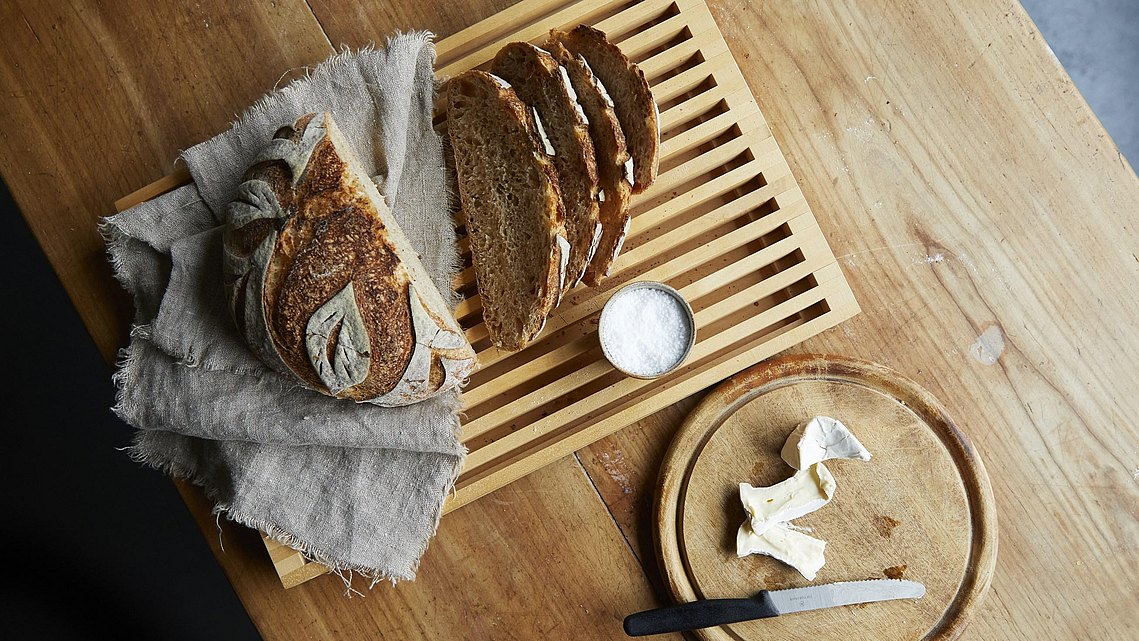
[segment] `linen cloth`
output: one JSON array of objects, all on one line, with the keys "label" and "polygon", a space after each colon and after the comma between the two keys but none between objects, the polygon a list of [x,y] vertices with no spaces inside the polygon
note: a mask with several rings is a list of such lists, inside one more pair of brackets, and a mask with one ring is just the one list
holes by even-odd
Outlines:
[{"label": "linen cloth", "polygon": [[339,54],[311,70],[307,77],[264,96],[226,132],[188,150],[181,155],[194,179],[193,183],[104,220],[103,227],[116,276],[136,302],[136,316],[129,346],[124,349],[115,378],[119,393],[114,411],[137,430],[131,452],[134,459],[202,486],[218,512],[241,524],[261,530],[342,574],[352,570],[377,580],[413,579],[419,560],[436,529],[446,495],[453,486],[466,452],[459,440],[458,392],[450,392],[408,407],[386,408],[334,399],[303,388],[266,367],[247,348],[230,317],[222,285],[221,221],[246,169],[278,128],[309,112],[329,111],[393,209],[393,214],[445,298],[454,305],[451,280],[458,267],[451,194],[441,138],[432,127],[434,47],[429,32],[398,34],[383,47]]}]

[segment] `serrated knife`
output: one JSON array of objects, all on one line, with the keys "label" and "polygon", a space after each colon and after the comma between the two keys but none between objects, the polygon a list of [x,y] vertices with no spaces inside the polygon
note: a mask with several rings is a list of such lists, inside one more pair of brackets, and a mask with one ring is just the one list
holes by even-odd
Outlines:
[{"label": "serrated knife", "polygon": [[700,600],[632,614],[624,619],[624,630],[628,636],[640,636],[698,629],[799,612],[848,605],[898,599],[918,599],[925,595],[924,584],[907,580],[879,579],[835,583],[771,591],[765,590],[750,598]]}]

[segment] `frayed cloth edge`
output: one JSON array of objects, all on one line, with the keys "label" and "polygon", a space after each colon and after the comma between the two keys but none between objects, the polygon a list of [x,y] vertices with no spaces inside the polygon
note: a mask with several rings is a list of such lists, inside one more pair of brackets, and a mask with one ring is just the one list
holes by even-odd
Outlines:
[{"label": "frayed cloth edge", "polygon": [[[291,80],[282,87],[275,87],[252,104],[240,115],[231,120],[228,130],[233,129],[256,117],[261,110],[278,95],[292,91],[295,84],[303,81],[318,73],[323,73],[354,64],[353,58],[362,54],[368,54],[378,51],[373,41],[354,50],[346,44],[342,44],[339,51],[323,61],[313,66],[300,67],[287,70],[285,74],[298,69],[303,69],[305,74]],[[419,39],[434,52],[434,33],[427,30],[413,30],[411,31],[396,31],[385,40],[383,50],[390,49],[393,41],[400,38]],[[178,158],[184,160],[183,152]]]},{"label": "frayed cloth edge", "polygon": [[328,551],[305,541],[269,520],[255,517],[236,509],[230,502],[222,498],[221,493],[201,474],[184,466],[144,451],[136,433],[133,444],[123,449],[133,461],[152,468],[166,475],[184,479],[202,488],[213,506],[211,514],[224,516],[235,523],[261,531],[275,540],[296,550],[310,560],[325,566],[345,584],[347,595],[360,592],[352,587],[352,576],[357,573],[369,581],[367,589],[371,589],[381,582],[387,582],[393,585],[402,580],[410,581],[414,580],[421,561],[431,541],[435,537],[441,518],[444,501],[452,492],[462,468],[462,456],[454,465],[438,504],[434,507],[434,517],[431,530],[417,550],[416,559],[407,573],[392,572],[376,567],[341,561]]},{"label": "frayed cloth edge", "polygon": [[[433,522],[429,535],[423,539],[409,573],[400,573],[339,561],[327,551],[304,541],[272,522],[236,510],[202,474],[155,454],[144,452],[139,442],[140,431],[134,438],[134,444],[124,449],[132,460],[168,475],[185,479],[202,488],[213,505],[213,515],[225,514],[228,519],[242,525],[260,530],[272,538],[298,551],[307,558],[326,566],[344,582],[347,594],[360,593],[352,587],[352,576],[357,573],[370,580],[369,590],[382,580],[394,584],[401,580],[413,580],[423,556],[437,531],[446,498],[453,493],[465,459],[466,451],[453,455],[456,459],[437,505],[433,507]],[[245,111],[244,115],[231,121],[231,129],[253,116],[275,95],[289,90],[292,85],[317,72],[346,65],[352,56],[376,50],[373,43],[353,51],[345,45],[338,53],[314,67],[306,67],[304,76],[292,80],[284,87],[276,88],[258,100]],[[124,244],[131,237],[116,225],[110,216],[100,220],[97,227],[106,245],[115,278],[126,288],[122,253]],[[129,409],[124,389],[129,380],[134,359],[133,343],[120,349],[116,361],[116,370],[112,377],[116,390],[114,412],[121,417]],[[460,207],[454,189],[454,169],[445,162],[444,169],[447,175],[445,194],[448,213],[452,214]],[[428,31],[396,32],[385,40],[385,49],[396,39],[403,37],[421,39],[434,55],[434,34]],[[150,338],[150,325],[137,322],[131,329],[131,337]],[[452,413],[457,416],[462,405],[461,388],[450,397]],[[448,262],[452,277],[462,268],[458,252],[454,251]],[[459,295],[452,288],[450,301],[452,308],[458,303]],[[185,161],[184,150],[176,158],[174,164]],[[449,140],[443,136],[444,155],[448,152]],[[461,435],[461,425],[456,420],[456,436]],[[441,83],[436,79],[434,89],[437,94]]]}]

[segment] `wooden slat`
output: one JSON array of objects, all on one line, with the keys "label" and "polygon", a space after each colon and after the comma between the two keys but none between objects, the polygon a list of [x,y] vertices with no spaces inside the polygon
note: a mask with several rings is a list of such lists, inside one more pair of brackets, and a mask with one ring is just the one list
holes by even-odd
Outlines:
[{"label": "wooden slat", "polygon": [[[755,221],[720,238],[715,246],[702,245],[676,259],[637,275],[641,280],[667,281],[693,265],[704,265],[721,252],[737,248],[759,238],[809,209],[797,189],[790,192],[799,196],[772,214]],[[599,311],[606,300],[605,296],[598,295],[550,316],[545,333],[537,338],[537,344],[567,325]],[[510,354],[492,348],[479,355],[480,363],[493,364]],[[622,266],[631,263],[628,257],[638,250],[633,250],[628,254],[622,253],[614,268],[614,278],[619,280]],[[736,208],[748,202],[742,199],[724,206]],[[474,340],[485,338],[485,328],[481,325],[483,333]]]},{"label": "wooden slat", "polygon": [[[524,396],[464,424],[463,440],[474,439],[488,431],[507,423],[614,370],[607,361],[598,360],[584,368],[576,368],[571,376],[564,377],[528,393]],[[834,262],[829,252],[813,252],[812,258],[783,271],[696,313],[697,328],[701,328],[770,296]],[[481,386],[472,391],[481,391],[484,386],[491,389],[478,395],[475,400],[481,400],[517,386],[528,377],[534,377],[598,348],[595,332],[534,359],[511,371],[512,377],[496,379],[488,385]],[[702,282],[678,290],[690,300]],[[718,286],[723,283],[723,276],[717,272],[703,279]],[[531,430],[521,432],[534,438],[542,435],[531,424]],[[588,396],[580,401],[586,408],[595,403]],[[798,247],[803,249],[802,240],[794,238]],[[476,463],[468,462],[468,470],[477,467]],[[476,402],[466,401],[467,407],[473,407]]]},{"label": "wooden slat", "polygon": [[159,196],[191,182],[191,177],[187,168],[181,165],[176,171],[126,196],[115,201],[114,206],[116,211],[120,212],[141,203]]},{"label": "wooden slat", "polygon": [[[621,428],[647,416],[702,389],[702,384],[698,378],[691,378],[678,385],[661,389],[652,402],[635,405],[596,422],[587,429],[572,433],[557,441],[556,445],[534,451],[528,451],[522,456],[460,485],[448,501],[445,510],[450,511],[474,501],[495,488],[500,481],[513,482],[538,469],[552,460],[586,446]],[[727,359],[701,371],[702,375],[710,377],[718,375],[721,379],[731,373],[790,347],[843,321],[842,315],[828,313],[808,321],[795,323],[784,329],[758,339],[746,349]],[[837,286],[826,292],[827,299],[842,305],[855,305],[853,297],[845,286]]]},{"label": "wooden slat", "polygon": [[[565,346],[527,362],[512,371],[515,375],[509,378],[500,378],[468,389],[464,394],[464,406],[469,409],[494,398],[500,393],[522,381],[542,373],[554,365],[561,363],[596,346],[596,338],[591,336],[588,340]],[[800,248],[801,240],[792,235],[738,261],[727,264],[721,269],[683,288],[682,293],[691,298],[702,296],[726,282],[731,282],[751,272],[755,272]],[[603,301],[601,296],[585,304],[576,305],[578,320],[583,320],[600,311]],[[819,252],[812,252],[812,260],[806,262],[809,273],[830,261]],[[465,424],[463,439],[470,440],[481,434],[476,425],[478,420]],[[510,353],[497,352],[493,355],[480,353],[479,358],[493,364]],[[676,265],[674,272],[684,268]],[[559,350],[563,355],[554,356]],[[567,324],[563,319],[563,327]]]}]

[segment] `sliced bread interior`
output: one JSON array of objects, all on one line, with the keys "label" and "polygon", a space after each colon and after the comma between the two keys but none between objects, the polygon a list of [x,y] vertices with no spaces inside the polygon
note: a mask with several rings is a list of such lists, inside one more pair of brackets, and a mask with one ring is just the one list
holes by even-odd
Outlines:
[{"label": "sliced bread interior", "polygon": [[658,109],[644,74],[617,46],[608,40],[604,32],[586,25],[580,25],[569,31],[551,30],[550,40],[560,43],[573,54],[583,56],[608,91],[615,105],[615,110],[625,136],[632,162],[632,193],[641,193],[655,181],[658,169],[660,138]]},{"label": "sliced bread interior", "polygon": [[539,132],[546,135],[554,153],[552,159],[558,175],[558,184],[565,213],[565,228],[570,249],[561,290],[564,295],[582,279],[589,261],[590,249],[594,246],[599,218],[599,206],[597,201],[598,183],[594,146],[590,136],[589,123],[567,71],[547,52],[528,43],[517,42],[506,45],[497,53],[490,71],[508,82],[521,100],[535,109],[541,126]]},{"label": "sliced bread interior", "polygon": [[590,135],[594,143],[599,183],[598,198],[601,232],[591,247],[589,263],[582,280],[589,286],[596,286],[607,276],[619,252],[630,221],[629,203],[631,195],[631,183],[626,179],[624,168],[630,158],[626,145],[625,137],[614,109],[614,103],[603,83],[596,76],[583,56],[571,54],[558,40],[547,43],[549,50],[567,71],[582,107],[588,119]]},{"label": "sliced bread interior", "polygon": [[531,111],[501,79],[481,71],[468,71],[448,81],[448,128],[453,150],[461,204],[465,217],[485,323],[493,345],[508,350],[520,350],[540,333],[546,318],[559,296],[567,247],[559,239],[564,233],[564,216],[555,169],[543,146]]}]

